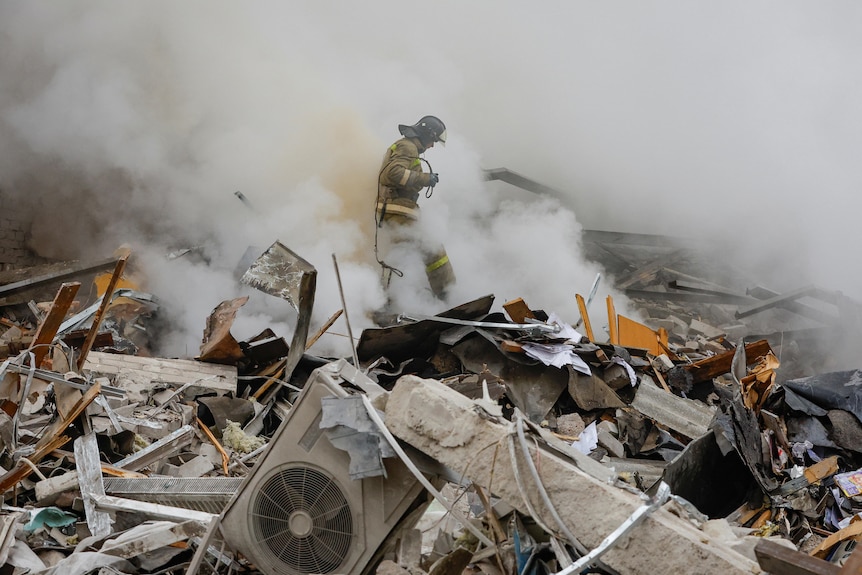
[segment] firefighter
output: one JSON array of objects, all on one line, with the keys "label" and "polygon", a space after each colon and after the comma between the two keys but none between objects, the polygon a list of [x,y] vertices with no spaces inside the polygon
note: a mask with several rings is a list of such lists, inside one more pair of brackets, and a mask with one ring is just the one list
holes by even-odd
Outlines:
[{"label": "firefighter", "polygon": [[[431,246],[421,240],[416,224],[420,216],[418,198],[423,188],[427,188],[426,197],[430,197],[439,179],[426,160],[420,156],[437,142],[446,143],[446,128],[441,120],[433,116],[425,116],[413,125],[399,125],[398,128],[403,137],[387,149],[379,175],[375,217],[377,229],[384,230],[388,247],[383,256],[397,245],[411,242],[420,252],[431,290],[440,300],[445,300],[447,289],[455,280],[453,269],[443,246]],[[383,269],[383,283],[388,288],[392,274],[402,275],[400,271],[383,261],[377,252],[377,259]],[[422,162],[428,165],[428,172],[423,170]],[[375,240],[376,253],[378,248]]]}]

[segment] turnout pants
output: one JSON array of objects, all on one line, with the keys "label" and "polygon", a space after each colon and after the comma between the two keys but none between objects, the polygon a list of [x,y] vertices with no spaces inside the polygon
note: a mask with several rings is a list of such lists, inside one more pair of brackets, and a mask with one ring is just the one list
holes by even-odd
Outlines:
[{"label": "turnout pants", "polygon": [[[402,246],[407,243],[413,244],[420,253],[428,281],[433,294],[440,299],[445,299],[448,288],[455,283],[455,276],[453,268],[445,249],[442,245],[430,245],[419,237],[416,225],[419,214],[417,209],[387,202],[386,204],[378,203],[377,207],[380,230],[384,235],[384,246],[382,258],[385,262],[387,253],[392,251],[397,246]],[[391,270],[384,266],[384,285],[388,287],[391,277]]]}]

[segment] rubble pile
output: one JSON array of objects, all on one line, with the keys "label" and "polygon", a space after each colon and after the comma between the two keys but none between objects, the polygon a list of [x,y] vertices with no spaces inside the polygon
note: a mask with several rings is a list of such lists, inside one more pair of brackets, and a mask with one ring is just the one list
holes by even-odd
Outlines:
[{"label": "rubble pile", "polygon": [[[203,342],[197,358],[152,358],[151,339],[159,334],[158,299],[140,290],[126,250],[96,264],[61,263],[0,276],[0,459],[3,500],[0,546],[3,573],[453,573],[783,573],[858,573],[862,552],[853,552],[862,531],[862,374],[858,371],[814,373],[802,346],[813,330],[837,326],[859,308],[845,297],[809,287],[780,295],[762,288],[744,293],[700,278],[666,253],[646,264],[616,271],[616,287],[641,307],[637,319],[618,313],[609,295],[599,315],[593,294],[576,296],[581,317],[566,318],[517,298],[494,309],[495,297],[489,294],[431,317],[405,312],[384,326],[362,330],[350,358],[316,357],[310,349],[344,309],[309,336],[315,285],[314,267],[276,241],[245,273],[242,282],[289,302],[300,313],[290,343],[271,330],[237,342],[230,327],[249,296],[224,301],[202,322]],[[811,296],[840,310],[834,317],[799,300]],[[786,354],[792,377],[782,376]]]}]

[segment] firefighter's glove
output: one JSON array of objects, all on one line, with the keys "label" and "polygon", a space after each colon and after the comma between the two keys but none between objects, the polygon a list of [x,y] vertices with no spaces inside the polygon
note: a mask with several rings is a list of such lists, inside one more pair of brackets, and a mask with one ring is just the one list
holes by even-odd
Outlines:
[{"label": "firefighter's glove", "polygon": [[428,186],[431,187],[435,187],[439,181],[439,177],[437,173],[435,173],[431,172],[430,174],[429,172],[429,182]]}]

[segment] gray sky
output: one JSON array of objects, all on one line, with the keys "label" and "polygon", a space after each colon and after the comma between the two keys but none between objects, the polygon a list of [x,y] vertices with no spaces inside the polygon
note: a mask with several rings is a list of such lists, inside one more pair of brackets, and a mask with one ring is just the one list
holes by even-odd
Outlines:
[{"label": "gray sky", "polygon": [[[493,292],[500,302],[516,297],[577,320],[573,293],[586,293],[598,269],[583,262],[577,243],[580,227],[734,240],[726,258],[758,265],[777,291],[811,282],[862,299],[862,279],[852,256],[858,238],[862,114],[857,67],[862,48],[862,7],[856,2],[585,2],[443,1],[413,4],[393,1],[87,2],[1,4],[0,19],[0,187],[41,210],[32,244],[49,258],[104,255],[123,241],[132,242],[149,264],[155,293],[182,303],[190,335],[175,342],[186,347],[199,335],[206,313],[236,291],[226,272],[250,244],[264,248],[278,238],[319,267],[319,312],[323,319],[340,307],[331,269],[331,253],[338,253],[358,314],[383,303],[370,257],[371,207],[382,150],[398,137],[396,126],[433,113],[448,123],[450,142],[426,155],[442,179],[432,199],[422,201],[431,235],[445,240],[460,280],[455,303]],[[481,169],[503,166],[566,192],[570,209],[503,198],[480,180]],[[164,265],[162,247],[205,243],[215,255],[213,265],[179,269]],[[404,304],[435,312],[418,284],[406,282]],[[259,210],[253,215],[232,194],[240,189]],[[270,323],[271,301],[253,312]]]}]

